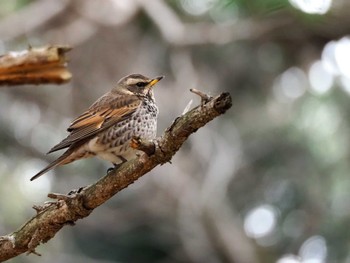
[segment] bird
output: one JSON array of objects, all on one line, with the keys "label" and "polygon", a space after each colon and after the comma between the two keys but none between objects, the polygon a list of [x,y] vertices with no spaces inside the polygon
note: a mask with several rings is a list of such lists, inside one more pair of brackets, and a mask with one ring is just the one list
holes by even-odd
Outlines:
[{"label": "bird", "polygon": [[31,181],[39,177],[55,167],[71,163],[77,160],[96,156],[112,163],[117,166],[136,157],[138,151],[134,149],[129,145],[133,136],[152,140],[156,137],[158,110],[155,100],[153,89],[154,85],[160,81],[163,77],[149,78],[140,74],[131,74],[120,79],[114,87],[95,102],[84,112],[73,121],[67,129],[69,135],[49,151],[48,154],[59,150],[66,149],[64,153],[46,167],[32,177]]}]

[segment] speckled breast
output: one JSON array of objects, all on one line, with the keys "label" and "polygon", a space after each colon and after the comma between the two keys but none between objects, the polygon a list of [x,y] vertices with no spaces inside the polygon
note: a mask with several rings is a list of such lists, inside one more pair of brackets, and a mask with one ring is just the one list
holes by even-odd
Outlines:
[{"label": "speckled breast", "polygon": [[133,136],[138,136],[147,139],[152,139],[156,137],[157,124],[158,108],[152,100],[144,99],[140,106],[133,115],[113,126],[100,135],[95,144],[102,146],[101,151],[97,154],[103,159],[109,160],[114,163],[120,163],[124,157],[127,161],[128,160],[135,156],[135,150],[130,147],[130,141]]}]

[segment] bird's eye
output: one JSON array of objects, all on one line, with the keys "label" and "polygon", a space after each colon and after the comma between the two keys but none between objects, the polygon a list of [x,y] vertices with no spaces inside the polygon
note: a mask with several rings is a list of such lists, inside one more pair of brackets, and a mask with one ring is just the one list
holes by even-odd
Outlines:
[{"label": "bird's eye", "polygon": [[146,83],[142,82],[138,82],[137,84],[136,82],[136,86],[139,87],[144,87]]}]

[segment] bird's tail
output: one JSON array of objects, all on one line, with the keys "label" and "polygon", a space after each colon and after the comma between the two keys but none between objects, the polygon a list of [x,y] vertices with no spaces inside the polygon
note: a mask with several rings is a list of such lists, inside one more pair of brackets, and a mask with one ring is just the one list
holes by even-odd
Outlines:
[{"label": "bird's tail", "polygon": [[56,167],[57,166],[67,164],[75,160],[71,158],[67,158],[72,154],[72,152],[69,148],[67,151],[62,154],[59,158],[52,162],[46,167],[42,170],[33,176],[30,180],[31,181],[35,180],[36,179],[50,170]]}]

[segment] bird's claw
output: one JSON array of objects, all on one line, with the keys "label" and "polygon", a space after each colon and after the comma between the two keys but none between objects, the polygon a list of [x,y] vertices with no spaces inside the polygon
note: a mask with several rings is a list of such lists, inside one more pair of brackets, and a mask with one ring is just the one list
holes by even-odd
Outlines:
[{"label": "bird's claw", "polygon": [[111,167],[107,169],[107,174],[111,173],[118,167],[115,166],[113,167]]}]

